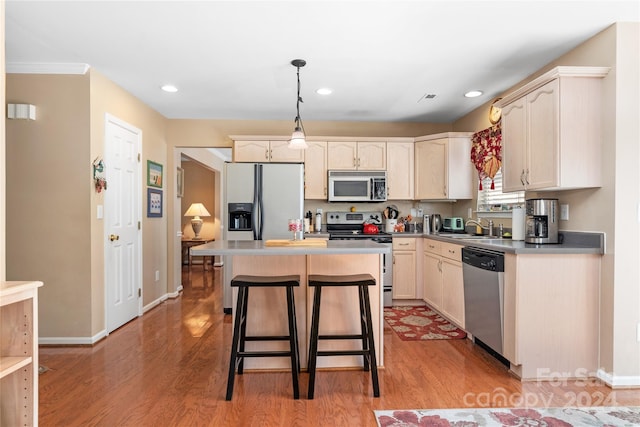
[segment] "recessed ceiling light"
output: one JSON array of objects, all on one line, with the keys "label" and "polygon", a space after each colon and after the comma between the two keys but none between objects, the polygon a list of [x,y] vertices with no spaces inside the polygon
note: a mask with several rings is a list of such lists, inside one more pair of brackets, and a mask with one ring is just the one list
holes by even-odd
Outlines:
[{"label": "recessed ceiling light", "polygon": [[328,95],[332,93],[333,92],[332,89],[328,88],[320,88],[316,90],[316,94],[317,93],[321,95]]},{"label": "recessed ceiling light", "polygon": [[172,85],[166,84],[168,85],[163,85],[161,88],[163,91],[171,93],[174,93],[178,91],[178,88]]},{"label": "recessed ceiling light", "polygon": [[464,94],[464,96],[468,98],[472,98],[480,96],[484,93],[483,92],[479,90],[473,90]]}]

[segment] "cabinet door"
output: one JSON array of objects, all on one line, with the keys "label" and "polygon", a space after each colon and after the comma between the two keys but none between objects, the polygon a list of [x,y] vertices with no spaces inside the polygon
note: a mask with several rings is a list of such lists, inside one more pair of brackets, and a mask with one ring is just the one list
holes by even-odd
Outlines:
[{"label": "cabinet door", "polygon": [[416,296],[416,251],[393,251],[393,286],[392,295],[394,299],[414,299]]},{"label": "cabinet door", "polygon": [[446,259],[442,259],[442,313],[450,320],[455,323],[460,327],[464,329],[464,291],[462,265],[463,264]]},{"label": "cabinet door", "polygon": [[293,149],[288,147],[289,141],[270,141],[270,162],[295,163],[300,163],[304,162],[304,155],[305,150]]},{"label": "cabinet door", "polygon": [[305,180],[305,199],[315,199],[326,200],[327,196],[327,142],[307,142],[308,147],[305,151],[305,164],[304,168]]},{"label": "cabinet door", "polygon": [[446,179],[447,145],[447,138],[428,141],[423,141],[416,143],[415,148],[416,167],[415,168],[415,198],[420,200],[435,199],[442,199],[447,198]]},{"label": "cabinet door", "polygon": [[526,103],[524,98],[515,101],[504,108],[502,112],[502,164],[503,192],[523,191],[525,188],[525,175],[526,171],[525,162],[527,146],[527,136]]},{"label": "cabinet door", "polygon": [[527,182],[527,188],[533,190],[558,186],[559,130],[558,121],[559,83],[557,79],[548,83],[527,95],[526,99],[528,111],[528,117]]},{"label": "cabinet door", "polygon": [[387,195],[389,200],[412,200],[414,197],[414,143],[408,142],[406,143],[387,143],[386,156],[387,154],[387,175],[388,193]]},{"label": "cabinet door", "polygon": [[386,142],[357,142],[357,168],[360,170],[386,170]]},{"label": "cabinet door", "polygon": [[357,167],[357,142],[328,142],[328,169],[333,170],[337,169],[340,170],[355,170]]},{"label": "cabinet door", "polygon": [[423,280],[424,298],[425,302],[435,309],[440,310],[442,303],[442,276],[440,262],[440,258],[424,251],[423,256]]},{"label": "cabinet door", "polygon": [[233,154],[233,162],[269,162],[269,141],[234,141]]}]

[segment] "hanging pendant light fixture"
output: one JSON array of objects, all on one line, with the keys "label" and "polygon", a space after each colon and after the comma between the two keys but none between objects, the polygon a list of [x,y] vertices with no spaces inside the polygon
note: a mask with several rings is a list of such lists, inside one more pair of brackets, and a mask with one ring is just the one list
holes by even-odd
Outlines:
[{"label": "hanging pendant light fixture", "polygon": [[299,104],[303,101],[300,95],[300,79],[299,75],[300,71],[300,68],[306,66],[306,61],[301,59],[295,59],[291,61],[291,64],[297,68],[297,97],[296,108],[295,127],[288,145],[288,148],[295,149],[304,149],[308,148],[305,139],[305,134],[304,129],[301,118],[300,119]]}]

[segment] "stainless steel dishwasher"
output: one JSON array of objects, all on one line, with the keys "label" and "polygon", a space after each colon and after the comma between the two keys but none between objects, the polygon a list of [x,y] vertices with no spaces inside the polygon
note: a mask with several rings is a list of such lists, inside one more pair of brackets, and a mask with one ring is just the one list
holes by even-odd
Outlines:
[{"label": "stainless steel dishwasher", "polygon": [[478,341],[503,356],[503,318],[504,284],[504,253],[473,247],[464,247],[462,253],[465,313],[465,329]]}]

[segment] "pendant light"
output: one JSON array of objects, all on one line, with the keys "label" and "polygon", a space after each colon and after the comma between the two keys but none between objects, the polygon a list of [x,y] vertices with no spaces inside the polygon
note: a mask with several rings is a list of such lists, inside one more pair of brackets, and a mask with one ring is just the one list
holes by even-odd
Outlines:
[{"label": "pendant light", "polygon": [[299,104],[303,101],[300,95],[300,68],[306,66],[306,61],[301,59],[294,59],[290,63],[297,68],[297,95],[296,108],[295,127],[288,145],[288,148],[295,149],[304,149],[308,148],[305,139],[304,129],[301,118],[300,119]]}]

